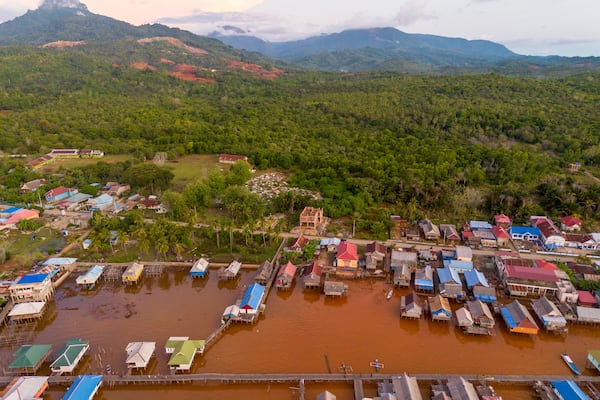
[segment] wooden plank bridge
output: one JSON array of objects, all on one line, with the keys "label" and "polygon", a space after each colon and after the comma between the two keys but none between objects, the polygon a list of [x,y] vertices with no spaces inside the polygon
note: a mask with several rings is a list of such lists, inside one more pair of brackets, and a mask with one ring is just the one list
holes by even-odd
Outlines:
[{"label": "wooden plank bridge", "polygon": [[[103,384],[107,386],[144,385],[187,385],[191,384],[206,385],[261,384],[293,384],[297,385],[301,382],[308,383],[346,383],[350,385],[361,387],[364,383],[371,384],[397,377],[399,374],[263,374],[238,374],[205,373],[201,374],[147,375],[103,375]],[[546,375],[480,375],[458,374],[409,374],[420,382],[434,382],[447,380],[454,377],[461,377],[472,382],[485,382],[489,384],[505,384],[532,385],[537,381],[548,382],[554,380],[573,380],[580,385],[595,384],[600,384],[600,376]],[[50,376],[49,385],[70,385],[77,376]],[[0,384],[6,385],[15,377],[7,376],[0,376]]]}]

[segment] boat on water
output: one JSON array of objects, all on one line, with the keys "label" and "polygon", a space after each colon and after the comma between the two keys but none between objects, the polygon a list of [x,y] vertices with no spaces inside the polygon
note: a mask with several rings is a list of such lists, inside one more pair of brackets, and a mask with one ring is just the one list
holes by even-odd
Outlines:
[{"label": "boat on water", "polygon": [[391,289],[387,292],[386,299],[389,301],[393,296],[394,289]]},{"label": "boat on water", "polygon": [[567,364],[574,374],[578,375],[582,374],[581,373],[574,363],[573,361],[568,354],[562,352],[561,357],[566,364]]}]

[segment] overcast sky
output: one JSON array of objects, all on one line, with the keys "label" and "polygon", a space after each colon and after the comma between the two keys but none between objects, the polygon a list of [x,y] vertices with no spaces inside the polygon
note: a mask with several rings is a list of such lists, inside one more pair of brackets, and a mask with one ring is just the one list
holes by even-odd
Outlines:
[{"label": "overcast sky", "polygon": [[[486,39],[501,43],[519,54],[545,55],[554,54],[569,56],[600,56],[600,0],[83,0],[91,12],[108,16],[137,25],[145,23],[159,22],[201,34],[207,34],[226,25],[236,26],[266,40],[277,41],[303,38],[315,34],[338,32],[344,29],[389,26],[411,33],[423,33],[470,39]],[[0,0],[0,21],[6,21],[38,7],[40,0]]]}]

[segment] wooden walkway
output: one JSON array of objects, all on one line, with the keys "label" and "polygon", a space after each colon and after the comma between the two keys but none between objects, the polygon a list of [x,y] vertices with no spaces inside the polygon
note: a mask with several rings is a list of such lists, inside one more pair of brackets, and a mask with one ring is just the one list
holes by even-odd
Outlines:
[{"label": "wooden walkway", "polygon": [[[390,380],[401,374],[264,374],[232,374],[207,373],[201,374],[149,375],[103,375],[103,384],[110,386],[140,385],[217,384],[261,384],[265,383],[276,384],[293,384],[297,385],[301,382],[308,383],[346,383],[356,386],[361,386],[365,383],[376,383],[383,380]],[[581,385],[592,384],[600,384],[600,376],[546,375],[482,375],[448,374],[409,374],[421,382],[434,382],[446,380],[455,377],[462,377],[469,381],[479,383],[479,382],[528,385],[533,386],[536,381],[548,382],[554,380],[573,380]],[[52,385],[70,385],[77,376],[51,376],[48,381]],[[0,384],[7,385],[13,377],[9,376],[0,376]]]}]

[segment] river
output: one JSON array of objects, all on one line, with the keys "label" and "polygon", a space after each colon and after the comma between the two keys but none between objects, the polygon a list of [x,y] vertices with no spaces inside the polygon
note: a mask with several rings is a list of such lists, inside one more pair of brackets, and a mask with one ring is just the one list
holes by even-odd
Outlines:
[{"label": "river", "polygon": [[[372,373],[369,362],[376,358],[384,362],[384,373],[544,374],[570,375],[560,357],[561,352],[568,352],[582,370],[588,350],[600,346],[600,328],[572,325],[566,338],[542,332],[536,338],[507,333],[501,320],[497,317],[495,335],[483,337],[466,335],[451,324],[422,319],[418,321],[400,320],[400,297],[407,289],[397,290],[391,300],[386,300],[387,285],[381,280],[349,281],[348,297],[331,299],[317,293],[303,291],[299,283],[289,292],[271,291],[265,313],[255,325],[234,325],[203,355],[196,358],[191,373],[219,372],[228,373],[318,373],[337,372],[342,361],[352,366],[355,373]],[[244,271],[238,281],[220,282],[214,269],[204,280],[193,280],[184,269],[170,271],[159,278],[145,278],[138,288],[125,288],[119,284],[103,283],[92,292],[80,291],[75,284],[75,273],[57,290],[56,299],[36,329],[35,344],[52,344],[55,353],[68,338],[77,337],[91,340],[90,353],[77,373],[102,373],[107,364],[111,364],[113,373],[125,373],[125,346],[132,341],[153,341],[157,343],[156,360],[151,365],[151,374],[169,374],[164,344],[169,336],[188,336],[192,339],[205,339],[219,324],[222,311],[242,295],[245,287],[252,282],[254,271]],[[237,387],[127,388],[102,390],[100,398],[110,400],[128,399],[134,397],[156,400],[197,398],[200,393],[202,399],[230,399],[246,398],[293,399],[295,391],[286,385],[241,385]],[[531,399],[530,390],[506,387],[498,391],[509,399]],[[330,390],[341,399],[352,398],[352,387],[335,384]],[[308,386],[306,399],[312,399],[328,386]],[[10,362],[13,349],[1,348],[0,357],[4,367]],[[50,388],[48,399],[59,399],[65,391],[59,388]],[[375,388],[367,388],[367,395],[375,395]],[[50,372],[47,368],[39,374]]]}]

